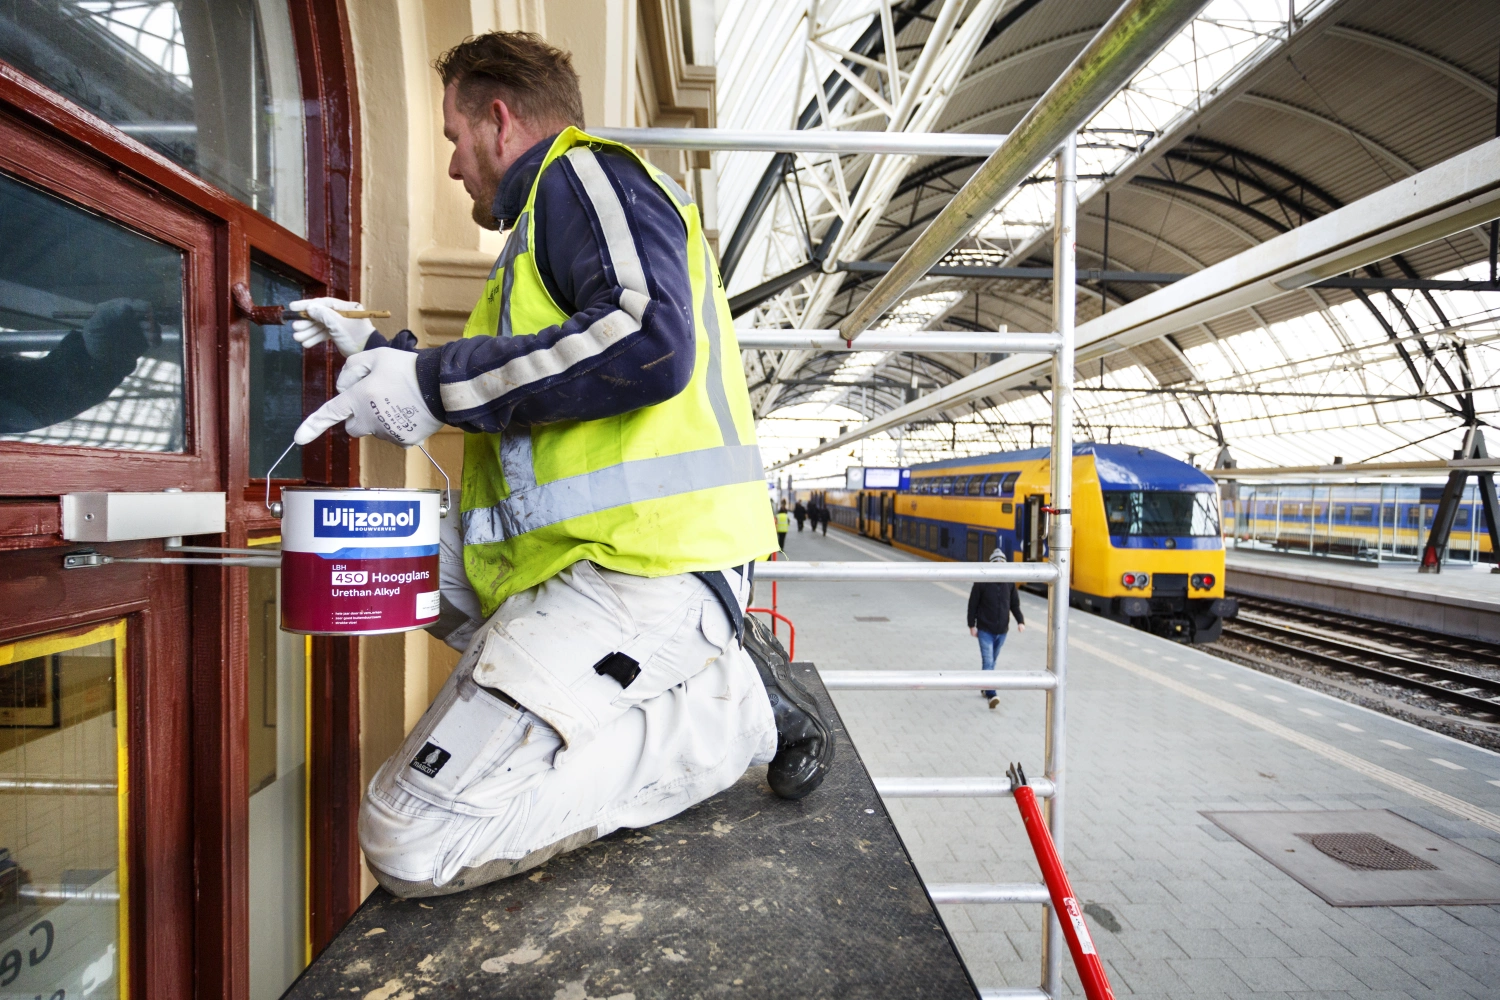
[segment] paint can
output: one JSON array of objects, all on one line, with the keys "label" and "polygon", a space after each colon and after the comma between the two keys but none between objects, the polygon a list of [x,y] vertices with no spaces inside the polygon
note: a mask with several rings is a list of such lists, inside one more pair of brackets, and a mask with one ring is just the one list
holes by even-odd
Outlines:
[{"label": "paint can", "polygon": [[[281,561],[281,629],[286,632],[321,635],[374,635],[422,629],[436,622],[440,614],[440,519],[449,513],[449,490],[381,488],[284,487],[280,501],[270,500],[270,475],[291,450],[290,444],[268,471],[266,481],[266,508],[282,522]],[[448,476],[423,448],[416,445],[447,481]]]},{"label": "paint can", "polygon": [[441,491],[428,489],[390,489],[286,487],[282,495],[281,599],[283,631],[324,635],[370,635],[415,630],[433,624],[439,616],[439,524]]}]

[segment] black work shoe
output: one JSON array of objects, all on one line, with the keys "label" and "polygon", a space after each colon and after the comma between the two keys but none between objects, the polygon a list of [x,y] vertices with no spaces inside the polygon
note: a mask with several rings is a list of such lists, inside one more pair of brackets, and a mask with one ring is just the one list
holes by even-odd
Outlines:
[{"label": "black work shoe", "polygon": [[777,730],[777,752],[768,768],[768,781],[775,794],[786,799],[800,799],[818,787],[828,772],[834,754],[834,742],[831,730],[822,718],[814,697],[793,679],[785,649],[762,620],[747,614],[745,618],[745,648],[757,666],[772,708]]}]

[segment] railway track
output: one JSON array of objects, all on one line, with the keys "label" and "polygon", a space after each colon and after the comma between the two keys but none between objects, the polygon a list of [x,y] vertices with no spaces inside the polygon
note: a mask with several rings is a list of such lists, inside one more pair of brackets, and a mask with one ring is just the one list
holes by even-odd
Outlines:
[{"label": "railway track", "polygon": [[1260,597],[1240,596],[1238,600],[1242,609],[1257,614],[1292,620],[1314,628],[1328,629],[1346,636],[1417,656],[1428,654],[1450,662],[1482,665],[1500,670],[1500,648],[1481,642],[1414,627],[1399,625],[1296,605]]},{"label": "railway track", "polygon": [[1500,653],[1473,642],[1347,616],[1254,599],[1246,599],[1238,618],[1224,624],[1224,635],[1268,653],[1310,661],[1329,668],[1396,685],[1439,702],[1455,712],[1485,723],[1500,723],[1500,678],[1486,675],[1500,664]]}]

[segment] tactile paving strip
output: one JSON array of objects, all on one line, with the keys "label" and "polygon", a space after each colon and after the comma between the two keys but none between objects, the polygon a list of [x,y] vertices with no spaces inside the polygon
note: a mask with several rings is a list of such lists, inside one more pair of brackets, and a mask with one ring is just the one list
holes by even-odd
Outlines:
[{"label": "tactile paving strip", "polygon": [[378,889],[287,994],[289,1000],[359,996],[504,996],[574,1000],[667,1000],[712,996],[767,998],[977,998],[977,993],[902,843],[811,664],[792,667],[823,705],[839,741],[834,764],[822,787],[804,800],[789,803],[772,796],[758,767],[725,792],[654,828],[619,832],[524,875],[451,896],[403,902]]}]

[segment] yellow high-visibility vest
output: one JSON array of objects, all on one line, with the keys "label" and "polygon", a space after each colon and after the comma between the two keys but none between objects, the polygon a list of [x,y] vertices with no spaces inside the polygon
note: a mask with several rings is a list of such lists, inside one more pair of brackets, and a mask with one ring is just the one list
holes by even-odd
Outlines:
[{"label": "yellow high-visibility vest", "polygon": [[783,533],[789,531],[790,519],[788,513],[784,511],[779,511],[776,515],[776,531]]},{"label": "yellow high-visibility vest", "polygon": [[[777,548],[772,519],[766,517],[766,487],[746,382],[726,296],[695,205],[677,184],[627,148],[569,127],[550,147],[514,228],[462,335],[531,336],[570,318],[548,293],[534,261],[534,205],[543,172],[566,155],[595,206],[618,281],[625,290],[613,329],[590,333],[617,339],[634,332],[647,301],[644,275],[619,198],[596,159],[596,148],[623,152],[642,165],[676,208],[686,225],[686,251],[693,294],[696,351],[692,378],[681,392],[664,402],[608,418],[509,428],[502,434],[466,433],[462,501],[465,566],[487,617],[509,596],[537,585],[581,559],[626,574],[650,577],[723,569],[757,559]],[[458,382],[442,386],[444,405],[451,411],[481,405],[480,387]]]}]

